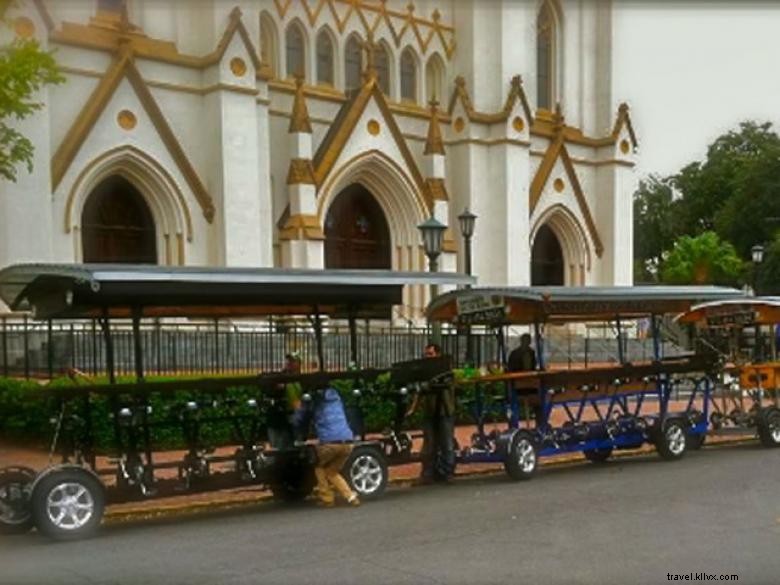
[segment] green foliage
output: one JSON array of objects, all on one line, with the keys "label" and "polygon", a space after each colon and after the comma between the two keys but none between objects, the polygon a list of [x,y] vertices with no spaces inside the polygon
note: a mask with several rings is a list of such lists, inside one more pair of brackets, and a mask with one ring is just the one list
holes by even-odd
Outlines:
[{"label": "green foliage", "polygon": [[34,147],[30,140],[11,125],[14,121],[18,122],[31,116],[42,109],[43,105],[35,96],[46,85],[62,83],[64,79],[60,74],[55,60],[52,54],[41,50],[40,46],[35,40],[15,38],[11,43],[0,46],[0,177],[14,182],[17,178],[17,166],[21,164],[27,167],[28,172],[32,171]]},{"label": "green foliage", "polygon": [[662,278],[665,283],[682,285],[687,284],[708,284],[733,285],[737,283],[743,268],[743,263],[730,243],[722,241],[715,232],[708,231],[696,236],[683,236],[676,241],[664,264]]},{"label": "green foliage", "polygon": [[770,123],[744,122],[738,128],[719,137],[709,146],[705,161],[691,163],[670,177],[652,177],[642,182],[635,196],[635,280],[640,281],[653,281],[660,275],[665,282],[694,282],[701,281],[737,284],[740,279],[733,259],[728,254],[721,260],[699,258],[695,273],[691,255],[706,254],[705,249],[716,244],[708,237],[695,245],[689,240],[682,242],[682,248],[674,255],[672,244],[684,236],[697,237],[709,232],[715,232],[720,239],[732,244],[740,258],[749,262],[751,246],[771,241],[780,224],[780,138]]}]

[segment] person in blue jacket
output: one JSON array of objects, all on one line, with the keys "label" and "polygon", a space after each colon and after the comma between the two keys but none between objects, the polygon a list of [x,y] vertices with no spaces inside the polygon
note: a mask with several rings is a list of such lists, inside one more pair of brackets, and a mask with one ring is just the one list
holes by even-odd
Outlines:
[{"label": "person in blue jacket", "polygon": [[[315,471],[318,484],[317,491],[321,506],[330,507],[335,505],[334,488],[351,506],[360,506],[360,499],[341,475],[341,471],[352,452],[354,438],[354,434],[348,424],[342,400],[338,391],[333,388],[327,388],[315,402],[313,408],[313,418],[315,430],[319,443],[316,447],[317,460]],[[300,424],[305,419],[305,408],[301,407],[295,413],[296,424]]]}]

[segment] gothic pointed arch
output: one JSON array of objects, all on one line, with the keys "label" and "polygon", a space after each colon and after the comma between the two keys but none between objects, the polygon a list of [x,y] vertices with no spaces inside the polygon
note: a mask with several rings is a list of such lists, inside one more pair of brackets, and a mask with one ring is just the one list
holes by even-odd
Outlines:
[{"label": "gothic pointed arch", "polygon": [[287,27],[285,33],[285,73],[288,78],[299,77],[307,78],[307,69],[306,65],[307,57],[307,46],[305,29],[299,20],[293,20]]},{"label": "gothic pointed arch", "polygon": [[125,146],[108,151],[90,162],[81,172],[69,194],[65,205],[64,222],[65,232],[73,235],[76,259],[87,258],[84,253],[83,224],[88,200],[106,181],[122,179],[126,185],[130,185],[142,199],[150,211],[154,226],[157,258],[158,263],[169,265],[183,265],[185,261],[185,243],[194,240],[191,214],[185,198],[172,175],[154,159],[142,151],[131,146]]},{"label": "gothic pointed arch", "polygon": [[418,102],[418,66],[417,59],[411,47],[407,47],[401,52],[400,69],[400,93],[402,101]]},{"label": "gothic pointed arch", "polygon": [[349,36],[345,45],[344,56],[345,77],[344,80],[346,92],[360,87],[362,82],[363,60],[363,40],[355,33]]},{"label": "gothic pointed arch", "polygon": [[335,85],[335,73],[336,55],[335,51],[336,43],[333,35],[326,25],[319,30],[316,39],[316,80],[318,84],[333,86]]},{"label": "gothic pointed arch", "polygon": [[531,264],[532,284],[563,285],[575,286],[586,284],[586,276],[591,268],[591,244],[577,217],[565,205],[555,204],[543,212],[537,220],[531,230],[532,266]]},{"label": "gothic pointed arch", "polygon": [[427,61],[425,74],[426,82],[426,103],[435,100],[439,102],[443,101],[444,97],[444,90],[445,68],[444,61],[438,53],[434,53]]},{"label": "gothic pointed arch", "polygon": [[380,88],[385,95],[391,95],[392,84],[391,81],[391,73],[392,51],[386,42],[381,41],[375,45],[374,54],[374,65],[377,75],[377,81]]},{"label": "gothic pointed arch", "polygon": [[276,25],[271,15],[267,12],[263,11],[260,16],[260,35],[261,59],[264,65],[268,67],[272,76],[278,75],[279,69],[279,43]]}]

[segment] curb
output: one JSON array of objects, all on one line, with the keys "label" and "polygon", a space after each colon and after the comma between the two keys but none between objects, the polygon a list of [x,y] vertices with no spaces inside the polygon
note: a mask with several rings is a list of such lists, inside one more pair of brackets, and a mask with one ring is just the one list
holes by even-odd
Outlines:
[{"label": "curb", "polygon": [[[266,490],[239,500],[216,497],[205,501],[166,504],[154,507],[143,507],[135,509],[106,510],[103,524],[109,526],[144,520],[194,516],[254,507],[266,502],[273,501],[273,496]],[[583,454],[577,453],[541,462],[539,467],[552,468],[561,468],[585,462]],[[753,436],[722,440],[704,445],[701,449],[714,449],[744,444],[754,441]],[[631,459],[654,453],[655,449],[650,446],[644,446],[640,449],[615,453],[611,459]],[[468,478],[495,475],[503,473],[499,468],[471,470],[456,476],[456,480]],[[399,477],[388,480],[390,485],[406,488],[415,487],[416,477]]]}]

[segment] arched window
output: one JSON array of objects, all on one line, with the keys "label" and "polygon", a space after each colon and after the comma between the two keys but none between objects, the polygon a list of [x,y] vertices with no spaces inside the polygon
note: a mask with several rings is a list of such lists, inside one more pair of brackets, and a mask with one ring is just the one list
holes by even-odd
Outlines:
[{"label": "arched window", "polygon": [[261,60],[270,67],[272,74],[276,75],[278,71],[278,58],[276,30],[273,20],[267,13],[262,13],[260,20],[261,46]]},{"label": "arched window", "polygon": [[441,102],[444,98],[444,64],[441,58],[438,54],[434,54],[428,61],[426,68],[426,81],[427,101],[436,100]]},{"label": "arched window", "polygon": [[157,264],[156,232],[153,216],[144,198],[132,184],[121,176],[112,176],[101,183],[89,196],[83,209],[81,222],[83,259],[84,263],[136,263]]},{"label": "arched window", "polygon": [[348,39],[345,50],[345,89],[350,90],[358,88],[361,84],[362,64],[362,42],[355,34]]},{"label": "arched window", "polygon": [[321,84],[330,85],[334,85],[334,49],[333,42],[329,34],[323,30],[318,34],[316,47],[317,55],[317,82]]},{"label": "arched window", "polygon": [[125,4],[125,0],[98,0],[98,10],[105,12],[121,12]]},{"label": "arched window", "polygon": [[539,12],[537,20],[537,106],[543,109],[552,110],[556,99],[555,92],[555,71],[557,24],[554,9],[549,0],[544,2]]},{"label": "arched window", "polygon": [[416,102],[417,98],[417,82],[416,61],[411,49],[407,48],[403,52],[401,56],[401,99]]},{"label": "arched window", "polygon": [[305,77],[306,73],[305,62],[305,48],[304,33],[297,24],[293,23],[288,28],[286,32],[286,71],[287,77],[291,77],[300,76]]},{"label": "arched window", "polygon": [[380,88],[385,95],[390,95],[390,61],[389,52],[385,45],[380,43],[375,46],[374,57],[375,68],[377,73],[378,81]]}]

